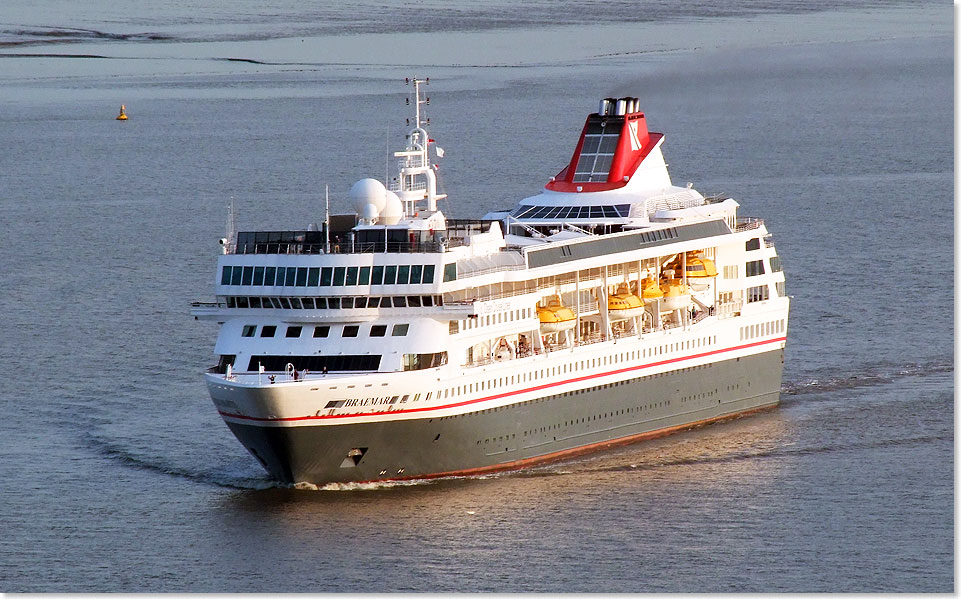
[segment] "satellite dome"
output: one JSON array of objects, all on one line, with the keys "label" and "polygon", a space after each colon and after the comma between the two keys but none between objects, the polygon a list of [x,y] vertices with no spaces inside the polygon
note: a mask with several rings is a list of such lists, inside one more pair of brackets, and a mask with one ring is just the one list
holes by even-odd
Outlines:
[{"label": "satellite dome", "polygon": [[392,191],[386,190],[385,196],[386,200],[385,205],[381,211],[380,215],[384,224],[391,225],[397,223],[403,215],[403,206],[397,194]]},{"label": "satellite dome", "polygon": [[352,202],[355,212],[365,217],[372,212],[367,207],[368,205],[373,206],[375,217],[382,211],[386,203],[386,197],[387,191],[384,185],[380,181],[370,178],[366,178],[358,181],[352,186],[349,192],[349,197]]}]

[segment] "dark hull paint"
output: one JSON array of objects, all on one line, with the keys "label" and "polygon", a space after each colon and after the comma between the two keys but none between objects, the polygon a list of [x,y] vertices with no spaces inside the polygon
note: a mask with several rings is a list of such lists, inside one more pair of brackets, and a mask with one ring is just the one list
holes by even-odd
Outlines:
[{"label": "dark hull paint", "polygon": [[[750,356],[639,378],[455,416],[324,426],[261,426],[228,422],[229,428],[274,477],[286,483],[305,482],[316,484],[404,479],[480,473],[514,469],[646,439],[777,405],[783,365],[783,349]],[[356,464],[346,458],[352,448],[365,452]]]}]

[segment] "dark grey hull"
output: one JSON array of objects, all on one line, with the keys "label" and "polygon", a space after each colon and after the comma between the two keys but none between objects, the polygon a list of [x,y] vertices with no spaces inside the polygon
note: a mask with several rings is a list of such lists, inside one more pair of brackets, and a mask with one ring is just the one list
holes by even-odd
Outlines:
[{"label": "dark grey hull", "polygon": [[474,474],[518,468],[629,443],[777,405],[783,366],[783,348],[761,354],[624,381],[455,416],[338,425],[280,427],[227,423],[231,430],[273,477],[287,483],[304,482],[318,484]]}]

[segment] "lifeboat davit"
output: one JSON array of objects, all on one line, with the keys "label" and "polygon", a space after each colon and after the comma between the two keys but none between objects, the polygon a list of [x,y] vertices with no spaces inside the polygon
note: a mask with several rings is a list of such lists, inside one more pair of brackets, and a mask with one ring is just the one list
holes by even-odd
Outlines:
[{"label": "lifeboat davit", "polygon": [[611,321],[618,321],[636,317],[641,315],[644,311],[644,304],[635,294],[631,293],[627,285],[622,283],[617,289],[616,293],[608,297],[608,316]]},{"label": "lifeboat davit", "polygon": [[676,279],[670,279],[660,287],[664,294],[661,303],[661,309],[668,311],[683,309],[691,305],[692,301],[688,286],[684,284],[682,280]]},{"label": "lifeboat davit", "polygon": [[559,297],[555,296],[546,307],[539,307],[537,310],[541,331],[545,333],[553,333],[568,330],[572,328],[576,325],[576,317],[573,311],[561,303]]}]

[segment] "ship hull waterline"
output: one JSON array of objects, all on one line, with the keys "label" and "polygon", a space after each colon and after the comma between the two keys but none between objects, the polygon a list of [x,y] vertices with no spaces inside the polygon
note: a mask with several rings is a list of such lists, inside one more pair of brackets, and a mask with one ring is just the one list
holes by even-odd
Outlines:
[{"label": "ship hull waterline", "polygon": [[[596,386],[591,388],[458,415],[332,425],[281,426],[242,422],[224,415],[229,428],[272,477],[283,483],[329,484],[465,476],[520,469],[634,443],[776,407],[779,401],[784,349]],[[347,458],[361,450],[359,458]]]}]

